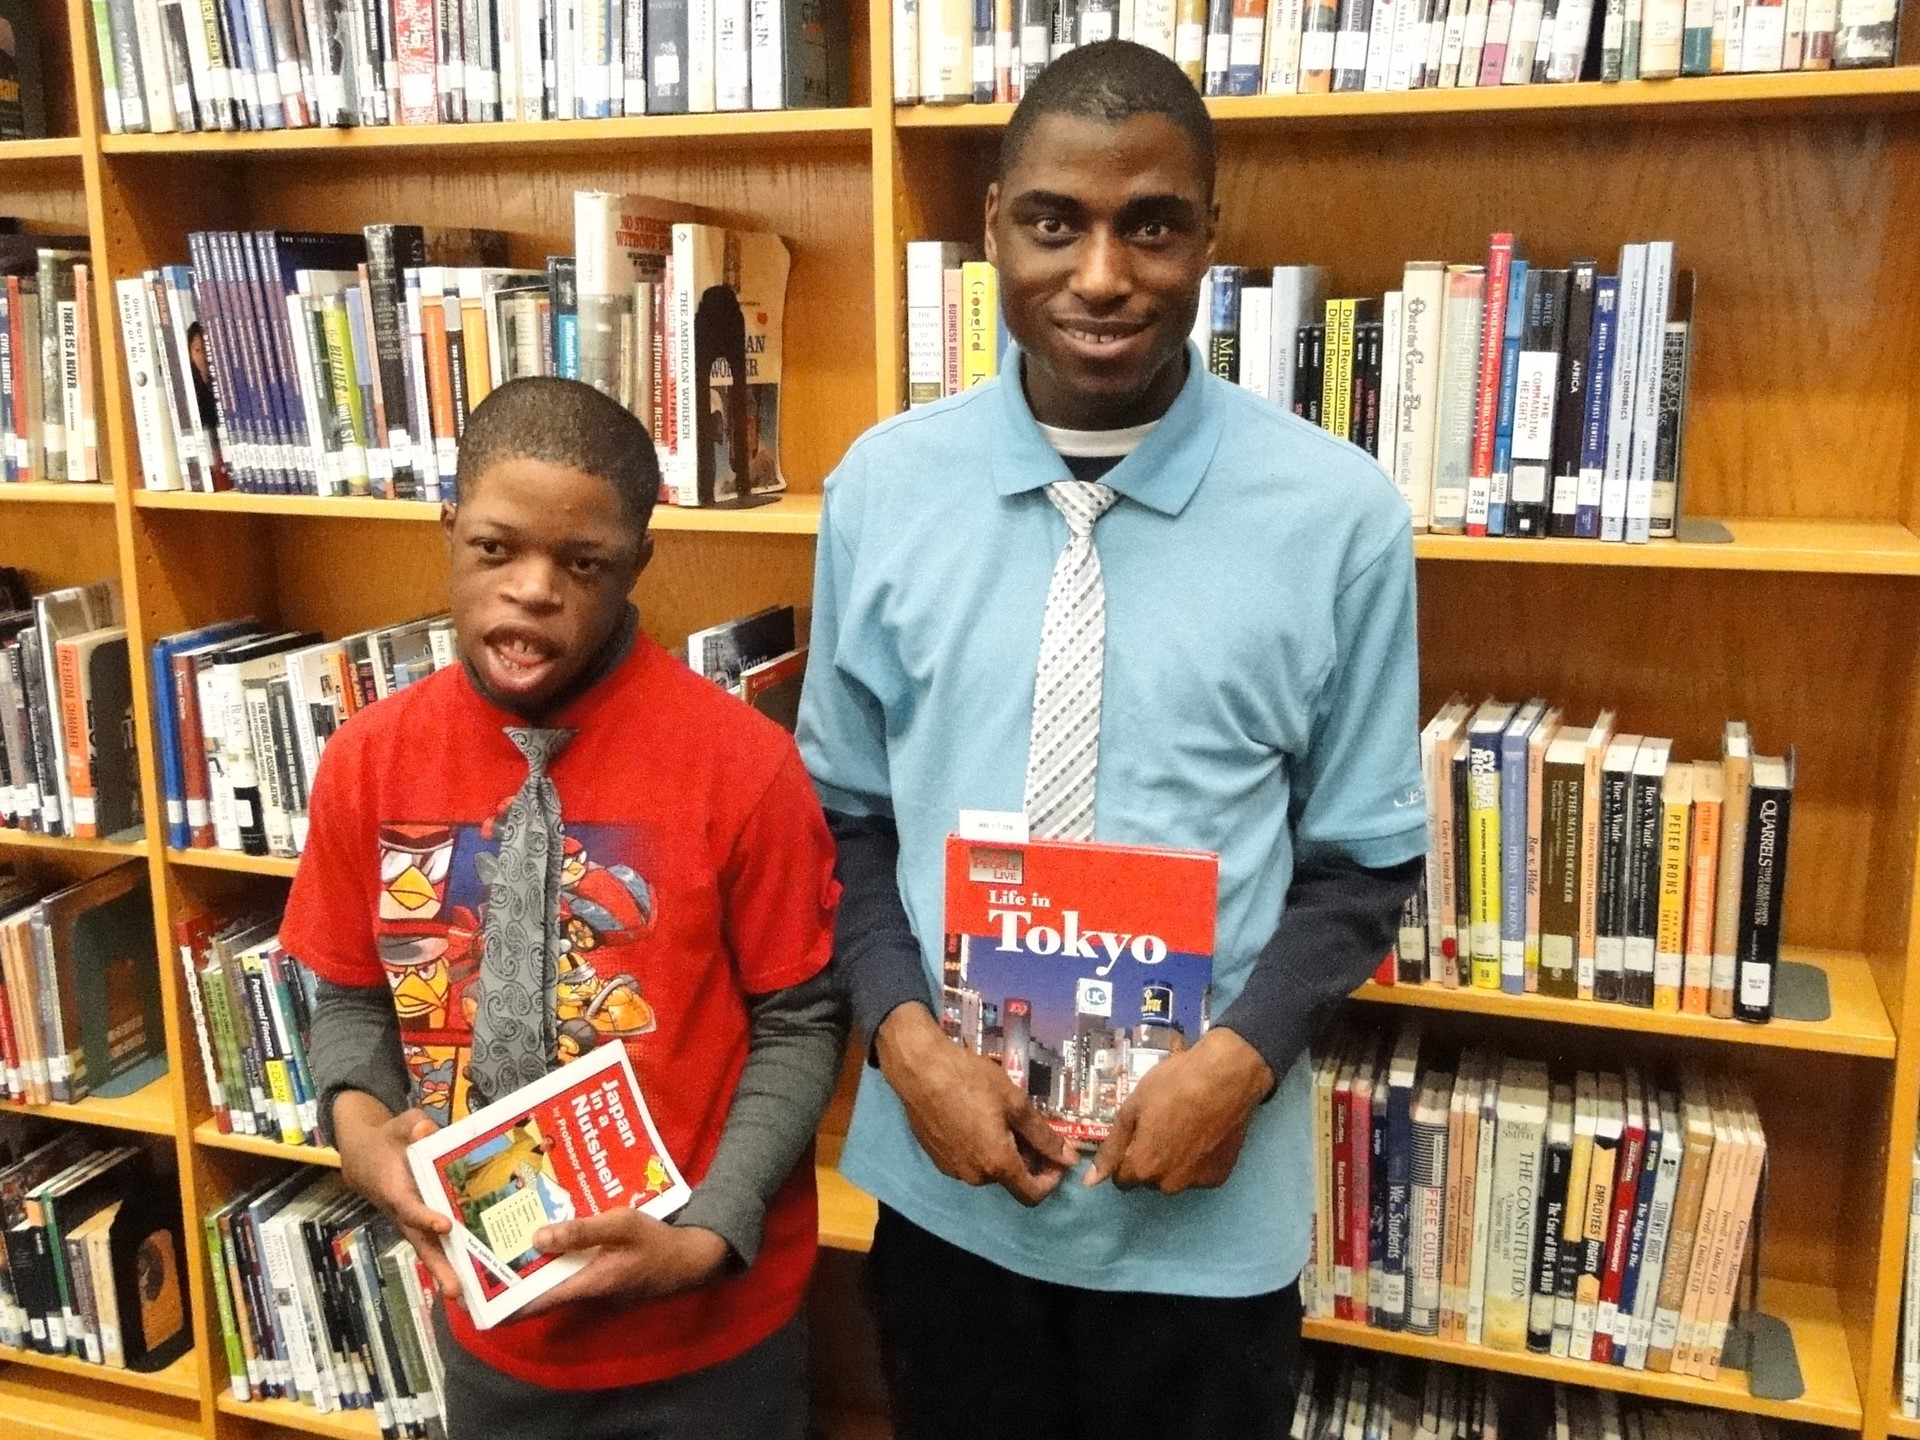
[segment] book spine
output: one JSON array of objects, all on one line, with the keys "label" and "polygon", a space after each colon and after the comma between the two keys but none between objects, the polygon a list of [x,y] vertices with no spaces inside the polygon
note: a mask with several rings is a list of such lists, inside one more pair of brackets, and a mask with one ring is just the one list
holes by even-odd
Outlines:
[{"label": "book spine", "polygon": [[1704,1015],[1708,1013],[1713,955],[1713,934],[1716,909],[1722,803],[1717,793],[1710,798],[1695,792],[1692,815],[1692,833],[1685,929],[1681,1008],[1684,1013]]},{"label": "book spine", "polygon": [[1752,788],[1746,838],[1742,904],[1733,1017],[1755,1024],[1772,1020],[1787,868],[1792,798],[1791,785],[1763,785],[1756,780]]},{"label": "book spine", "polygon": [[1471,915],[1469,935],[1473,987],[1501,990],[1501,928],[1502,906],[1501,861],[1501,785],[1498,737],[1476,734],[1470,739],[1469,806],[1469,892]]},{"label": "book spine", "polygon": [[1566,1222],[1572,1163],[1571,1138],[1550,1138],[1546,1149],[1539,1213],[1538,1246],[1534,1269],[1527,1330],[1527,1350],[1543,1355],[1551,1352],[1562,1240]]},{"label": "book spine", "polygon": [[1513,430],[1518,393],[1519,356],[1525,328],[1527,263],[1523,258],[1512,261],[1500,351],[1500,374],[1486,533],[1505,536],[1511,483]]},{"label": "book spine", "polygon": [[1682,790],[1676,799],[1671,787],[1661,806],[1653,1002],[1654,1010],[1664,1013],[1677,1013],[1681,1007],[1686,909],[1686,887],[1690,832],[1690,793]]},{"label": "book spine", "polygon": [[1486,534],[1499,403],[1509,279],[1513,261],[1514,242],[1511,233],[1501,232],[1492,236],[1487,257],[1472,435],[1466,527],[1469,534]]},{"label": "book spine", "polygon": [[1623,968],[1622,1001],[1645,1009],[1654,1007],[1655,961],[1661,855],[1661,777],[1641,772],[1633,776],[1623,866]]},{"label": "book spine", "polygon": [[1530,733],[1511,730],[1499,737],[1500,856],[1497,862],[1501,895],[1499,931],[1500,989],[1510,994],[1526,993],[1526,895],[1528,830],[1528,745]]}]

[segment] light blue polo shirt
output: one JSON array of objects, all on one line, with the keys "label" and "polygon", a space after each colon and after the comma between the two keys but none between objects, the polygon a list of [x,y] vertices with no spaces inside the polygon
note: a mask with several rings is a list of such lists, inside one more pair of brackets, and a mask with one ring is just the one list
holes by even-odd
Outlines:
[{"label": "light blue polo shirt", "polygon": [[[1105,479],[1122,497],[1094,527],[1108,597],[1095,839],[1207,849],[1221,855],[1214,1014],[1223,1013],[1278,923],[1299,846],[1326,845],[1372,868],[1400,864],[1424,852],[1425,816],[1418,755],[1414,570],[1408,509],[1380,468],[1360,450],[1210,374],[1191,345],[1187,382],[1162,421]],[[962,809],[1021,809],[1040,632],[1049,579],[1068,532],[1042,487],[1070,476],[1028,410],[1013,351],[1003,378],[881,424],[860,439],[828,480],[818,547],[810,664],[799,717],[799,746],[827,809],[894,816],[901,842],[898,880],[932,985],[943,948],[943,847]],[[840,1168],[852,1181],[926,1230],[1017,1273],[1085,1288],[1231,1296],[1265,1293],[1293,1282],[1307,1260],[1313,1195],[1309,1070],[1303,1059],[1255,1115],[1229,1183],[1172,1197],[1068,1181],[1031,1211],[996,1186],[971,1187],[940,1174],[914,1140],[897,1099],[877,1068],[866,1068]]]}]

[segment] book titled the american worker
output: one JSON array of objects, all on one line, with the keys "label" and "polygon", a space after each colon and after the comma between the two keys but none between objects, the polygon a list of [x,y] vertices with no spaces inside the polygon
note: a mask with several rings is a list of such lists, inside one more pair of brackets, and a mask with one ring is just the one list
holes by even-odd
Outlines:
[{"label": "book titled the american worker", "polygon": [[408,1147],[408,1161],[425,1203],[454,1223],[442,1242],[448,1261],[459,1277],[466,1309],[478,1328],[489,1328],[584,1267],[589,1257],[582,1254],[548,1255],[535,1248],[531,1238],[545,1224],[588,1217],[626,1206],[660,1219],[679,1209],[691,1194],[653,1125],[623,1044],[606,1044]]},{"label": "book titled the american worker", "polygon": [[1219,857],[1207,852],[1067,841],[987,842],[954,836],[947,839],[942,1023],[950,1037],[973,1052],[996,1059],[1059,1133],[1086,1150],[1106,1139],[1121,1105],[1154,1064],[1195,1044],[1210,1024]]}]

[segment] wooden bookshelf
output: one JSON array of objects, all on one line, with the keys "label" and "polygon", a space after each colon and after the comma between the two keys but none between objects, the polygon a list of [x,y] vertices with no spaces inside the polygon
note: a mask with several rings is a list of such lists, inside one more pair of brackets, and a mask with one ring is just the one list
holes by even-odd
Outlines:
[{"label": "wooden bookshelf", "polygon": [[1349,1321],[1310,1320],[1304,1325],[1307,1338],[1375,1351],[1490,1370],[1536,1379],[1609,1390],[1645,1398],[1701,1405],[1850,1430],[1860,1427],[1862,1415],[1852,1356],[1837,1299],[1831,1291],[1816,1286],[1775,1283],[1762,1287],[1761,1308],[1785,1321],[1792,1331],[1806,1392],[1794,1401],[1767,1400],[1750,1394],[1744,1373],[1723,1369],[1714,1381],[1543,1356],[1524,1351],[1510,1352],[1436,1337],[1381,1330]]},{"label": "wooden bookshelf", "polygon": [[[170,1078],[164,1077],[123,1098],[90,1097],[74,1103],[56,1102],[44,1105],[30,1105],[12,1101],[0,1101],[0,1111],[158,1135],[174,1135],[173,1089]],[[176,1058],[184,1052],[170,1051]]]},{"label": "wooden bookshelf", "polygon": [[190,1351],[162,1370],[149,1373],[92,1364],[67,1356],[58,1356],[0,1345],[0,1366],[25,1366],[55,1374],[61,1374],[94,1382],[191,1400],[197,1398],[199,1390],[199,1365],[197,1353]]},{"label": "wooden bookshelf", "polygon": [[[1920,300],[1903,263],[1920,249],[1920,68],[1655,82],[1218,100],[1222,261],[1326,264],[1336,294],[1380,294],[1411,258],[1475,259],[1493,229],[1512,229],[1540,264],[1616,254],[1622,242],[1666,235],[1701,278],[1682,513],[1722,519],[1731,542],[1646,545],[1419,536],[1423,711],[1455,691],[1550,696],[1578,723],[1614,704],[1628,729],[1675,736],[1678,755],[1706,756],[1725,717],[1746,717],[1768,754],[1794,742],[1801,758],[1786,925],[1796,953],[1826,970],[1835,1004],[1828,1022],[1755,1027],[1604,1006],[1418,987],[1362,988],[1355,1011],[1391,1028],[1381,1005],[1433,1011],[1432,1026],[1537,1026],[1542,1043],[1584,1063],[1679,1042],[1752,1084],[1773,1142],[1772,1200],[1760,1265],[1766,1300],[1793,1325],[1809,1390],[1784,1407],[1751,1400],[1737,1376],[1704,1385],[1314,1322],[1315,1339],[1807,1421],[1872,1440],[1920,1438],[1894,1402],[1909,1170],[1920,1096],[1920,727]],[[515,265],[571,250],[571,191],[612,187],[689,201],[788,236],[792,249],[779,502],[745,511],[655,510],[658,552],[637,593],[646,626],[661,641],[774,602],[808,603],[823,481],[859,433],[903,407],[903,243],[973,237],[1007,106],[903,107],[865,101],[890,94],[891,0],[854,0],[856,106],[839,110],[390,129],[113,137],[102,134],[87,0],[36,0],[65,29],[47,39],[55,139],[0,145],[6,209],[38,229],[93,233],[96,317],[114,317],[113,279],[186,258],[185,234],[206,227],[349,228],[394,219],[505,229]],[[143,491],[117,331],[103,323],[99,401],[105,486],[0,486],[0,560],[56,585],[118,574],[134,648],[193,625],[249,613],[336,634],[441,608],[444,559],[435,503]],[[171,928],[187,913],[275,897],[295,861],[167,848],[160,833],[81,842],[0,831],[0,851],[77,872],[127,858],[147,864],[163,966],[170,1074],[135,1097],[36,1112],[171,1138],[179,1164],[195,1347],[187,1361],[138,1387],[25,1359],[0,1368],[0,1428],[33,1440],[374,1436],[372,1417],[232,1400],[198,1225],[270,1160],[337,1164],[333,1152],[220,1134],[212,1121]],[[836,1169],[846,1106],[835,1106],[820,1143],[821,1272],[861,1266],[877,1207]],[[163,815],[146,670],[133,667],[146,814]],[[881,1440],[885,1421],[822,1395],[827,1434]],[[859,1325],[817,1331],[832,1354],[868,1344]]]},{"label": "wooden bookshelf", "polygon": [[1860,955],[1795,952],[1790,958],[1818,967],[1826,976],[1832,1003],[1832,1017],[1822,1022],[1777,1020],[1761,1026],[1691,1014],[1667,1014],[1617,1004],[1561,999],[1534,994],[1513,995],[1471,987],[1450,988],[1438,985],[1379,985],[1369,981],[1356,992],[1357,999],[1378,1004],[1691,1039],[1712,1043],[1771,1047],[1891,1060],[1896,1054],[1896,1035],[1875,985],[1870,963]]}]

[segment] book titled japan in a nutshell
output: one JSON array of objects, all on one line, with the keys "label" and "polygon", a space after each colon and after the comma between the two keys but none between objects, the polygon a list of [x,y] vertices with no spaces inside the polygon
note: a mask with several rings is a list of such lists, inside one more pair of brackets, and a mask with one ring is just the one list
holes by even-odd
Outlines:
[{"label": "book titled japan in a nutshell", "polygon": [[1210,1025],[1219,857],[1212,853],[1141,846],[1059,841],[986,841],[950,836],[947,843],[942,1022],[949,1036],[972,1052],[997,1060],[1057,1132],[1083,1149],[1095,1148],[1108,1136],[1120,1106],[1155,1064],[1195,1044]]},{"label": "book titled japan in a nutshell", "polygon": [[489,1328],[585,1267],[590,1254],[549,1255],[535,1248],[532,1237],[545,1225],[631,1207],[660,1220],[682,1207],[691,1194],[652,1122],[623,1044],[606,1044],[409,1147],[408,1160],[426,1205],[455,1223],[441,1243],[459,1278],[466,1310],[478,1328]]}]

